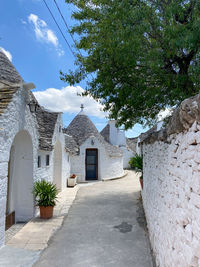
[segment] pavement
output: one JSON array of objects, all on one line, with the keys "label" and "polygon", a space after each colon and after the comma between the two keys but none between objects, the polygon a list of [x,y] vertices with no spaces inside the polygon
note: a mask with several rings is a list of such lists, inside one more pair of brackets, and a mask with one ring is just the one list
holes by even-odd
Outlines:
[{"label": "pavement", "polygon": [[[80,187],[79,184],[73,188],[66,188],[58,194],[58,200],[57,204],[54,208],[54,215],[52,219],[44,220],[37,217],[33,219],[25,225],[22,229],[20,225],[17,225],[11,229],[8,233],[6,240],[6,245],[0,249],[0,267],[26,267],[33,266],[34,263],[38,258],[42,250],[46,248],[51,237],[61,226],[65,217],[66,217]],[[17,232],[15,235],[15,231]]]},{"label": "pavement", "polygon": [[134,172],[129,171],[127,176],[121,179],[117,180],[96,183],[85,187],[81,187],[73,204],[68,214],[64,219],[62,226],[49,241],[48,246],[39,256],[37,261],[33,266],[38,267],[52,266],[55,267],[145,267],[152,267],[153,265],[146,227],[144,215],[140,198],[140,187],[138,179]]}]

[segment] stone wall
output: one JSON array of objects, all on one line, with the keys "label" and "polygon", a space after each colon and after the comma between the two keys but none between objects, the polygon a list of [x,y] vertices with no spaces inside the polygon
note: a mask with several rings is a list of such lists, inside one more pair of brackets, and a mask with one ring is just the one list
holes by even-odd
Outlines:
[{"label": "stone wall", "polygon": [[[53,182],[53,162],[54,164],[53,157],[53,152],[51,151],[45,151],[39,150],[37,155],[41,157],[41,167],[38,167],[37,165],[36,171],[35,180],[39,180],[44,179],[48,181]],[[49,155],[50,162],[49,166],[46,166],[46,155]]]},{"label": "stone wall", "polygon": [[166,129],[151,134],[143,140],[144,178],[144,188],[142,194],[151,244],[156,258],[157,266],[166,267],[179,267],[200,266],[200,143],[199,106],[199,95],[183,102],[179,108],[174,114]]},{"label": "stone wall", "polygon": [[4,113],[0,117],[0,145],[1,143],[0,152],[0,247],[4,244],[5,230],[5,220],[6,206],[7,192],[8,170],[8,164],[10,156],[10,150],[16,135],[22,131],[25,131],[30,137],[32,141],[33,157],[33,176],[35,179],[35,172],[37,165],[38,134],[35,125],[37,124],[36,120],[33,114],[31,113],[27,104],[28,93],[26,89],[22,86],[18,90],[13,97],[12,102],[10,102],[7,108]]},{"label": "stone wall", "polygon": [[123,152],[123,168],[125,169],[130,168],[129,162],[131,157],[134,157],[135,156],[134,152],[126,147],[120,147],[120,148]]}]

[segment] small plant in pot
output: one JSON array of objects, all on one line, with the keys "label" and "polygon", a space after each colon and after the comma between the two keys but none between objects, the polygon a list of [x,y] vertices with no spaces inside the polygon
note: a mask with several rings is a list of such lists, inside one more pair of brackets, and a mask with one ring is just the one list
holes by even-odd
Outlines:
[{"label": "small plant in pot", "polygon": [[68,187],[74,187],[76,184],[77,180],[77,176],[74,174],[72,174],[68,179],[67,183]]},{"label": "small plant in pot", "polygon": [[142,156],[141,156],[137,154],[136,155],[136,156],[131,158],[129,162],[129,163],[131,167],[132,168],[136,171],[134,172],[141,174],[140,178],[139,176],[141,187],[143,190],[143,160]]},{"label": "small plant in pot", "polygon": [[36,204],[40,209],[40,218],[47,219],[51,218],[53,215],[53,209],[56,204],[56,202],[58,191],[57,187],[54,184],[43,179],[39,181],[37,181],[34,183],[33,194],[35,198]]}]

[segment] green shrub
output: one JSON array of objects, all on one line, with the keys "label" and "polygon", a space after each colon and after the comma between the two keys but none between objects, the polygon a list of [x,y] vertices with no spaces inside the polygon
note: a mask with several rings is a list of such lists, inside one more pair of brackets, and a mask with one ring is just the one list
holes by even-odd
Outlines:
[{"label": "green shrub", "polygon": [[42,179],[41,181],[36,181],[34,184],[33,194],[35,198],[37,207],[38,206],[43,206],[45,207],[50,206],[54,206],[56,205],[56,201],[58,192],[57,186],[50,182],[45,181],[47,180]]},{"label": "green shrub", "polygon": [[[143,169],[143,160],[142,156],[141,156],[137,154],[136,155],[136,156],[131,158],[129,162],[129,163],[132,169],[133,168],[136,172],[137,173],[142,173]],[[142,178],[142,177],[143,176],[139,177]]]}]

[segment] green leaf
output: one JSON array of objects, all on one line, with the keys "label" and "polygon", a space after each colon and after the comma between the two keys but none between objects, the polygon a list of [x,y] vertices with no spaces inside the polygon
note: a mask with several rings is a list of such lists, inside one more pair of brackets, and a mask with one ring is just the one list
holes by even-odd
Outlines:
[{"label": "green leaf", "polygon": [[51,206],[55,206],[57,198],[58,190],[56,186],[56,185],[43,179],[38,181],[37,181],[34,183],[33,194],[35,198],[36,204],[38,206],[46,206],[44,207]]}]

